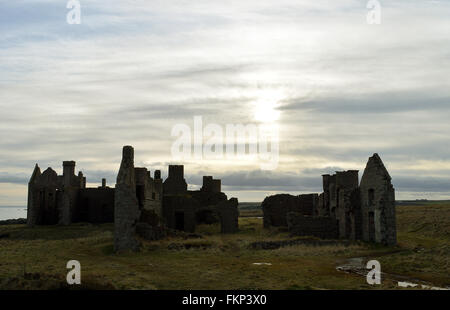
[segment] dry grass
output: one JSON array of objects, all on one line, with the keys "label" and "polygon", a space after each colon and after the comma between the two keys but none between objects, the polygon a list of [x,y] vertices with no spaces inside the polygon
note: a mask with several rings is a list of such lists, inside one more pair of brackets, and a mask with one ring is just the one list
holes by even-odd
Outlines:
[{"label": "dry grass", "polygon": [[[75,259],[80,261],[82,268],[82,283],[87,288],[146,289],[361,289],[380,288],[367,285],[364,278],[336,271],[336,262],[350,257],[363,256],[381,260],[383,271],[412,276],[441,285],[449,284],[449,215],[450,205],[433,205],[432,207],[402,206],[398,208],[399,247],[391,248],[362,243],[315,246],[303,244],[271,250],[255,250],[248,248],[252,242],[285,240],[290,239],[287,233],[274,229],[267,230],[262,228],[262,218],[240,218],[240,233],[228,235],[219,235],[217,225],[197,227],[203,238],[186,240],[180,237],[152,242],[143,241],[143,247],[140,252],[117,255],[113,253],[112,236],[113,224],[100,225],[78,224],[65,227],[46,227],[28,228],[22,225],[0,226],[0,234],[9,234],[8,238],[0,239],[0,288],[34,289],[39,288],[65,288],[66,264],[68,260]],[[394,288],[393,283],[385,282],[381,288]],[[272,265],[253,265],[260,262],[269,263]]]}]

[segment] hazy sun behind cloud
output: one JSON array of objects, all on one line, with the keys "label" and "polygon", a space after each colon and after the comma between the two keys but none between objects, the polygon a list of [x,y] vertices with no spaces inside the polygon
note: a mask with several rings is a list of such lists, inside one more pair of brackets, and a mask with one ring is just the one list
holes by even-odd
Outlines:
[{"label": "hazy sun behind cloud", "polygon": [[279,120],[280,116],[280,112],[278,109],[279,103],[283,98],[283,94],[281,90],[271,89],[263,89],[256,92],[256,99],[253,103],[254,107],[254,117],[256,121],[265,122],[273,122]]}]

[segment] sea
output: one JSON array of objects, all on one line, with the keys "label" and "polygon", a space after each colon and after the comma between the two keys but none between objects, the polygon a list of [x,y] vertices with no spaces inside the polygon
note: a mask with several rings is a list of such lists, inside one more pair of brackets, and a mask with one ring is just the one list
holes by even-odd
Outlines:
[{"label": "sea", "polygon": [[21,218],[26,218],[27,216],[27,211],[26,206],[0,206],[0,220],[14,219]]}]

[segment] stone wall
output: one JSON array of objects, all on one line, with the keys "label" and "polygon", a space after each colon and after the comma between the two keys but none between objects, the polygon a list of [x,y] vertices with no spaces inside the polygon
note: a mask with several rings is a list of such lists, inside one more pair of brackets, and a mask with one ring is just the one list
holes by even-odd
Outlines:
[{"label": "stone wall", "polygon": [[330,239],[334,239],[338,238],[338,225],[336,220],[330,217],[320,217],[306,216],[299,213],[293,212],[289,212],[287,215],[287,219],[288,229],[291,234],[297,236],[313,236],[321,238]]},{"label": "stone wall", "polygon": [[295,196],[287,194],[279,194],[277,195],[269,196],[265,198],[261,205],[263,212],[263,221],[265,229],[271,226],[279,227],[277,226],[287,226],[286,216],[288,212],[294,212],[299,210],[299,201],[298,196]]},{"label": "stone wall", "polygon": [[298,196],[299,202],[299,212],[305,215],[314,215],[315,211],[318,207],[319,201],[319,195],[317,194],[303,194]]},{"label": "stone wall", "polygon": [[221,233],[234,233],[238,231],[238,216],[239,218],[238,202],[237,198],[232,198],[227,201],[222,201],[217,205],[217,209],[220,215]]},{"label": "stone wall", "polygon": [[264,227],[277,226],[287,226],[286,218],[287,212],[297,212],[306,215],[314,215],[319,206],[319,194],[304,194],[297,196],[286,194],[276,194],[278,195],[269,196],[265,198],[261,206],[264,214]]},{"label": "stone wall", "polygon": [[136,192],[138,200],[140,210],[150,211],[158,217],[162,218],[162,184],[160,179],[153,179],[149,171],[145,168],[135,168],[136,184]]},{"label": "stone wall", "polygon": [[79,190],[78,205],[73,221],[76,222],[105,223],[110,223],[114,222],[115,194],[115,188],[101,187],[99,188],[87,188]]},{"label": "stone wall", "polygon": [[166,224],[168,228],[190,232],[195,232],[196,220],[195,215],[196,211],[200,208],[199,202],[195,199],[187,195],[183,196],[176,196],[171,195],[163,197],[163,215],[165,219]]}]

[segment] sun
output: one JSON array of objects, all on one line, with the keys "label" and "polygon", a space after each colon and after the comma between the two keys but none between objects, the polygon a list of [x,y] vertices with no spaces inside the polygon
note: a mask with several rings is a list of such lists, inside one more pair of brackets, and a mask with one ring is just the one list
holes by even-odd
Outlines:
[{"label": "sun", "polygon": [[280,111],[276,109],[279,107],[279,102],[283,97],[283,93],[278,90],[258,90],[256,95],[256,99],[254,103],[254,120],[261,122],[274,122],[278,120],[280,116]]}]

